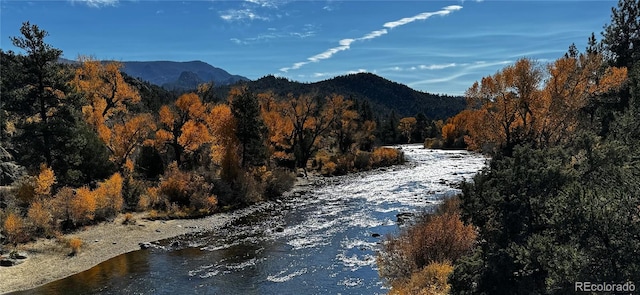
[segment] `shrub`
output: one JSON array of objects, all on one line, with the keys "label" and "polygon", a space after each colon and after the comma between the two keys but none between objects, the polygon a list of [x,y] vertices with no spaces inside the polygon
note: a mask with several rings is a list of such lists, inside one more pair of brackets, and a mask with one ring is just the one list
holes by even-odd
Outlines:
[{"label": "shrub", "polygon": [[400,151],[398,149],[385,147],[380,147],[375,149],[371,154],[370,161],[370,167],[382,167],[389,166],[397,164],[402,164],[404,161],[404,154]]},{"label": "shrub", "polygon": [[151,187],[146,189],[146,193],[141,196],[138,202],[138,210],[144,211],[149,209],[162,210],[167,209],[164,207],[166,203],[164,199],[160,196],[158,187]]},{"label": "shrub", "polygon": [[442,204],[435,214],[422,216],[415,224],[406,229],[397,237],[389,237],[385,244],[378,258],[380,269],[380,275],[392,284],[412,279],[410,274],[419,272],[431,264],[436,263],[454,262],[471,251],[475,242],[477,234],[473,226],[464,224],[460,217],[459,202],[458,198],[451,198]]},{"label": "shrub", "polygon": [[87,187],[82,187],[77,189],[75,193],[75,197],[71,200],[70,209],[70,217],[75,225],[87,224],[94,220],[95,213],[96,207],[96,201],[93,192]]},{"label": "shrub", "polygon": [[285,169],[278,168],[272,171],[271,175],[266,179],[264,194],[266,198],[271,199],[276,198],[280,196],[285,192],[291,189],[296,180],[295,175],[291,172]]},{"label": "shrub", "polygon": [[176,203],[182,206],[189,206],[189,199],[188,188],[192,185],[190,176],[187,172],[180,171],[176,163],[170,164],[165,173],[158,187],[160,195],[167,198],[170,203]]},{"label": "shrub", "polygon": [[124,218],[122,222],[123,225],[128,225],[137,223],[132,213],[128,212],[124,215]]},{"label": "shrub", "polygon": [[33,224],[36,235],[46,235],[50,234],[53,227],[53,217],[50,210],[44,205],[44,202],[38,201],[32,203],[28,210],[27,216],[30,222]]},{"label": "shrub", "polygon": [[358,151],[357,150],[356,155],[354,162],[354,168],[360,170],[366,170],[370,168],[370,161],[371,153],[364,151]]},{"label": "shrub", "polygon": [[3,223],[3,228],[9,242],[15,245],[24,242],[28,241],[28,236],[25,231],[25,224],[23,218],[16,214],[11,211],[6,217]]},{"label": "shrub", "polygon": [[331,161],[324,163],[324,165],[322,165],[322,167],[320,171],[321,174],[326,176],[333,175],[337,168],[337,164]]},{"label": "shrub", "polygon": [[53,185],[56,181],[56,178],[52,169],[48,167],[43,163],[40,167],[40,171],[38,175],[35,179],[35,184],[34,191],[36,195],[42,198],[51,195],[51,189]]},{"label": "shrub", "polygon": [[83,245],[83,241],[80,239],[76,237],[74,237],[67,240],[67,244],[71,249],[70,257],[76,255],[79,251],[82,245]]},{"label": "shrub", "polygon": [[443,262],[435,262],[431,263],[418,272],[413,273],[409,279],[396,282],[388,294],[407,294],[442,295],[449,294],[450,286],[448,283],[448,276],[452,273],[454,268],[449,261]]},{"label": "shrub", "polygon": [[96,204],[95,214],[95,218],[101,220],[114,216],[122,210],[124,204],[124,200],[122,196],[123,182],[123,178],[119,173],[115,173],[108,179],[103,182],[99,183],[98,188],[92,192],[94,196]]}]

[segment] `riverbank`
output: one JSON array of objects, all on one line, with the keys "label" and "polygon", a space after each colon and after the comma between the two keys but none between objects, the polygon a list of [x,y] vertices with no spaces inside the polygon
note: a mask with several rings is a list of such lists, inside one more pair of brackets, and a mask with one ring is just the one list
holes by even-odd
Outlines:
[{"label": "riverbank", "polygon": [[[0,294],[31,289],[75,274],[89,269],[105,261],[117,256],[140,249],[140,244],[162,240],[203,231],[212,231],[223,227],[237,218],[246,215],[269,205],[265,203],[264,206],[254,206],[250,208],[239,210],[242,212],[221,213],[198,219],[160,220],[150,220],[146,219],[148,212],[133,214],[134,224],[123,224],[126,215],[121,214],[111,222],[104,222],[64,236],[63,239],[78,238],[84,242],[76,256],[69,256],[71,249],[54,239],[42,239],[18,246],[18,252],[25,253],[28,258],[22,263],[11,267],[0,267]],[[315,177],[298,178],[293,188],[284,195],[298,195],[307,190],[314,181]]]}]

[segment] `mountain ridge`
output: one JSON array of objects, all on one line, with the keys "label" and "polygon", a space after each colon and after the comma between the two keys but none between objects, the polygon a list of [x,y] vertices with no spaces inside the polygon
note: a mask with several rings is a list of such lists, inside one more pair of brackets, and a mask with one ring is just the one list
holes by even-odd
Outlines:
[{"label": "mountain ridge", "polygon": [[[250,91],[258,93],[270,91],[279,96],[284,97],[290,94],[296,96],[310,93],[320,96],[327,96],[335,93],[353,99],[362,101],[366,99],[377,114],[395,111],[398,116],[414,116],[420,112],[432,119],[445,119],[454,115],[461,111],[467,106],[463,97],[436,94],[415,90],[406,85],[392,81],[372,73],[357,73],[339,76],[324,80],[310,83],[293,81],[285,78],[269,75],[253,81],[243,81],[236,84],[246,85]],[[229,86],[223,86],[217,95],[220,95],[227,91]]]}]

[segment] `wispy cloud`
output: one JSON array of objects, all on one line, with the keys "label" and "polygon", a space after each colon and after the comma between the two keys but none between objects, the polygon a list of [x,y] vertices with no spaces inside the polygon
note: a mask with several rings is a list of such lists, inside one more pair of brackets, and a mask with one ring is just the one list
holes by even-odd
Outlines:
[{"label": "wispy cloud", "polygon": [[389,33],[388,31],[397,27],[421,20],[425,20],[435,15],[440,15],[442,16],[447,15],[454,11],[462,9],[462,6],[456,5],[452,5],[443,8],[439,11],[422,13],[415,16],[401,19],[397,21],[389,22],[385,23],[382,29],[372,31],[359,38],[355,38],[343,39],[339,41],[339,46],[330,48],[323,52],[310,57],[305,61],[296,63],[289,67],[284,67],[279,70],[285,72],[298,69],[307,64],[314,63],[331,58],[336,53],[350,49],[351,45],[356,42],[375,39]]},{"label": "wispy cloud", "polygon": [[232,38],[229,40],[236,44],[243,45],[247,45],[267,42],[271,40],[282,38],[291,38],[302,39],[310,37],[315,36],[316,32],[315,25],[307,24],[299,31],[289,31],[286,29],[281,30],[274,28],[267,28],[267,31],[254,37],[236,38]]},{"label": "wispy cloud", "polygon": [[[257,20],[268,21],[272,19],[264,14],[269,14],[268,11],[277,9],[281,6],[288,3],[290,0],[244,0],[239,7],[241,8],[231,9],[227,10],[220,13],[220,18],[224,20],[229,22],[244,21],[252,21]],[[260,10],[262,12],[260,14],[256,11]]]},{"label": "wispy cloud", "polygon": [[233,9],[227,10],[221,13],[220,16],[223,20],[231,22],[233,21],[252,20],[269,20],[269,18],[264,16],[259,15],[252,10],[247,8],[248,9]]},{"label": "wispy cloud", "polygon": [[437,64],[425,65],[421,65],[406,67],[402,67],[396,66],[389,69],[387,70],[398,72],[412,71],[423,70],[440,70],[448,68],[450,68],[458,66],[458,64],[454,63],[449,63],[445,64]]},{"label": "wispy cloud", "polygon": [[70,0],[71,4],[80,3],[85,4],[90,7],[98,8],[108,6],[115,6],[117,5],[119,1],[117,0]]},{"label": "wispy cloud", "polygon": [[[449,75],[435,78],[425,79],[413,82],[408,84],[408,86],[413,87],[420,85],[431,84],[448,83],[456,80],[462,77],[469,75],[476,74],[478,69],[483,69],[482,72],[486,68],[496,68],[496,70],[514,62],[511,60],[500,60],[498,61],[493,61],[489,62],[485,61],[477,61],[470,63],[464,63],[456,65],[455,71]],[[471,85],[472,81],[465,81],[464,84],[467,85]]]}]

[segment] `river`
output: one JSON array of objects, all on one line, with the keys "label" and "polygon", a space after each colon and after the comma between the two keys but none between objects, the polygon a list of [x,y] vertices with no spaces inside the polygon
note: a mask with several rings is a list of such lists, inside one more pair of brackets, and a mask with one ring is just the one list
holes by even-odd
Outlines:
[{"label": "river", "polygon": [[19,294],[385,294],[388,290],[377,274],[376,254],[385,235],[397,233],[399,229],[396,215],[400,213],[428,211],[444,198],[460,192],[454,185],[465,179],[470,180],[485,164],[485,158],[477,154],[461,151],[426,150],[417,145],[404,145],[402,148],[408,161],[405,165],[325,179],[321,184],[311,188],[308,192],[276,202],[262,203],[257,210],[240,210],[234,222],[218,231],[185,236],[159,242],[155,247],[118,256],[81,273]]}]

